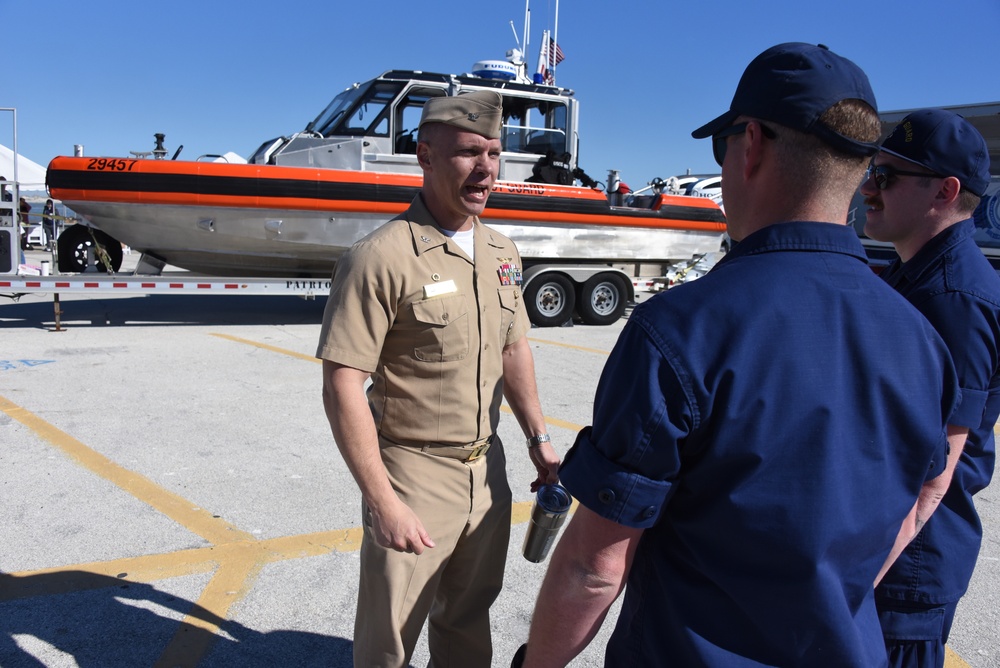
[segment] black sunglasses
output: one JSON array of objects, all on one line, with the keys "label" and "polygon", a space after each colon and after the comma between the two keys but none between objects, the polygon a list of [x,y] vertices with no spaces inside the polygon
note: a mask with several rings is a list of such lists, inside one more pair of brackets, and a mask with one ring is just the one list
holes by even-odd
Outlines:
[{"label": "black sunglasses", "polygon": [[[744,133],[748,125],[748,122],[743,122],[728,127],[713,135],[713,155],[718,165],[722,167],[727,151],[728,145],[726,139],[727,137],[737,135]],[[770,128],[760,123],[764,136],[772,140],[776,138],[775,132]]]},{"label": "black sunglasses", "polygon": [[886,190],[895,178],[902,176],[906,176],[930,178],[944,178],[939,175],[932,172],[920,172],[901,170],[886,164],[880,165],[869,164],[865,174],[864,183],[873,178],[876,186],[879,190]]}]

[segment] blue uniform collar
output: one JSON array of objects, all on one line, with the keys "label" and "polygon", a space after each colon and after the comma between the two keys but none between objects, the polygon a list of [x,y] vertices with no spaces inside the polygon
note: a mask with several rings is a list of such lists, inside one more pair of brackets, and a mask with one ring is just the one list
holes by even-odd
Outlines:
[{"label": "blue uniform collar", "polygon": [[733,249],[716,265],[744,256],[773,252],[792,251],[810,251],[839,253],[851,256],[867,264],[867,257],[855,230],[849,226],[840,224],[817,222],[787,222],[770,225],[753,233],[734,245]]},{"label": "blue uniform collar", "polygon": [[941,256],[960,243],[974,235],[975,227],[973,219],[969,218],[952,225],[940,232],[923,246],[908,262],[904,263],[897,258],[882,272],[882,277],[891,285],[895,286],[902,276],[911,284],[919,282],[921,275],[931,267]]}]

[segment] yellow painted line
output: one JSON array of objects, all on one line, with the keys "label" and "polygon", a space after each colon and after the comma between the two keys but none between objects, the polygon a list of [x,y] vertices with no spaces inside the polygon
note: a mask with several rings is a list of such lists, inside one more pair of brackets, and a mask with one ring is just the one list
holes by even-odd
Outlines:
[{"label": "yellow painted line", "polygon": [[[231,335],[220,333],[210,333],[210,335],[235,342],[249,345],[281,354],[290,356],[314,363],[321,363],[321,360],[312,355],[308,355],[276,346]],[[584,347],[575,345],[541,339],[537,339],[529,337],[528,340],[535,343],[540,343],[568,348],[584,352],[588,352],[608,356],[609,351]]]},{"label": "yellow painted line", "polygon": [[583,426],[556,418],[546,416],[544,421],[548,424],[570,430],[574,432],[578,432],[584,428]]},{"label": "yellow painted line", "polygon": [[[188,614],[180,622],[177,630],[155,664],[154,668],[196,668],[212,646],[220,629],[229,618],[230,609],[250,592],[266,564],[276,562],[360,549],[362,528],[311,533],[251,542],[240,541],[224,545],[80,565],[0,575],[0,601],[119,586],[123,582],[146,583],[160,579],[202,573],[217,569]],[[526,522],[530,514],[530,502],[514,503],[515,523]]]},{"label": "yellow painted line", "polygon": [[[259,562],[222,563],[194,605],[193,612],[184,617],[175,634],[153,668],[196,668],[215,640],[221,625],[227,618],[231,606],[248,594],[264,566]],[[201,614],[201,610],[208,611],[210,615]]]},{"label": "yellow painted line", "polygon": [[[122,467],[35,415],[0,396],[0,410],[20,422],[85,468],[114,484],[196,534],[217,545],[222,543],[239,546],[253,545],[258,542],[251,534],[242,531],[136,473]],[[258,558],[227,561],[220,559],[225,550],[213,551],[209,552],[219,561],[213,560],[211,565],[215,572],[191,613],[182,622],[177,633],[165,649],[157,666],[195,668],[213,641],[220,622],[225,620],[230,607],[248,592],[264,562]],[[155,565],[161,572],[165,562],[170,563],[169,555],[156,555]],[[13,578],[5,578],[0,584],[0,596],[4,595],[6,582],[15,583]],[[127,577],[127,571],[121,571],[114,579]],[[104,573],[103,581],[108,582],[112,574]],[[51,578],[50,582],[56,583],[59,578]]]},{"label": "yellow painted line", "polygon": [[[210,572],[222,565],[240,564],[253,566],[324,555],[334,552],[350,552],[359,550],[363,533],[360,527],[279,537],[252,542],[239,541],[227,544],[172,552],[4,574],[0,574],[0,602],[5,601],[68,593],[119,585],[123,581],[142,583]],[[524,523],[530,518],[531,500],[512,504],[512,525]],[[217,606],[206,606],[208,610],[217,611]]]},{"label": "yellow painted line", "polygon": [[[220,333],[210,333],[210,335],[235,342],[252,346],[315,363],[321,363],[321,360],[312,355],[308,355],[276,346],[236,336]],[[568,348],[580,351],[604,355],[611,354],[607,351],[540,339],[530,338],[529,336],[529,341]]]},{"label": "yellow painted line", "polygon": [[532,503],[530,500],[525,502],[516,502],[512,504],[512,513],[511,522],[512,526],[524,523],[529,521]]},{"label": "yellow painted line", "polygon": [[211,552],[212,548],[198,548],[169,553],[149,555],[13,573],[7,575],[0,579],[0,601],[70,593],[112,586],[112,580],[119,584],[123,581],[148,583],[164,579],[211,572],[218,566],[218,555]]},{"label": "yellow painted line", "polygon": [[[214,572],[213,576],[157,662],[158,667],[196,667],[213,643],[232,606],[248,594],[266,564],[338,552],[354,551],[360,548],[362,531],[359,527],[258,540],[143,477],[122,467],[21,407],[0,396],[0,410],[30,429],[84,467],[116,485],[210,542],[211,546],[165,553],[16,573],[0,573],[0,601],[28,598],[117,586],[123,581],[145,583],[176,577]],[[212,334],[218,337],[315,363],[321,362],[312,356],[230,335]],[[527,522],[530,516],[531,501],[512,504],[512,526]],[[971,668],[953,650],[946,648],[945,668]],[[537,339],[536,342],[607,355],[604,351]],[[547,417],[546,423],[577,431],[580,425]],[[1000,422],[993,430],[1000,436]]]},{"label": "yellow painted line", "polygon": [[[583,427],[583,426],[570,422],[548,416],[543,416],[545,423],[551,426],[558,427],[575,432],[579,432]],[[502,404],[500,410],[505,413],[513,415],[512,411],[506,404]]]},{"label": "yellow painted line", "polygon": [[219,333],[211,333],[212,336],[252,346],[292,357],[314,363],[321,363],[322,361],[314,356],[304,354],[275,346],[231,335]]},{"label": "yellow painted line", "polygon": [[[28,411],[0,396],[0,410],[21,423],[89,470],[106,479],[215,544],[211,546],[158,554],[0,575],[0,601],[29,598],[116,586],[124,581],[140,583],[215,571],[213,575],[156,664],[156,668],[196,668],[210,648],[233,605],[249,594],[265,564],[338,552],[354,551],[360,548],[362,531],[359,527],[259,540],[200,509],[142,476],[121,467]],[[532,501],[512,504],[512,526],[529,521]],[[955,652],[946,647],[945,668],[971,668]],[[311,358],[270,346],[253,344],[314,362]],[[223,338],[253,343],[228,336]]]},{"label": "yellow painted line", "polygon": [[566,348],[584,352],[588,352],[607,356],[611,352],[603,350],[584,347],[566,343],[528,337],[528,340],[534,343],[542,343]]},{"label": "yellow painted line", "polygon": [[[314,363],[321,363],[321,360],[313,356],[307,355],[276,346],[222,333],[211,333],[212,336],[251,346]],[[583,427],[577,424],[545,416],[545,422],[549,425],[579,432]],[[590,352],[609,354],[603,351],[558,343],[541,341],[555,345],[560,345]],[[508,406],[502,405],[501,410],[511,415],[512,413]]]},{"label": "yellow painted line", "polygon": [[971,668],[971,666],[949,647],[947,645],[945,648],[946,656],[945,654],[944,668]]},{"label": "yellow painted line", "polygon": [[[533,501],[515,502],[512,506],[512,518],[511,522],[512,526],[528,522],[530,518],[531,509]],[[569,514],[573,514],[580,503],[574,498],[570,507]]]},{"label": "yellow painted line", "polygon": [[[266,564],[324,555],[334,552],[352,552],[360,549],[363,532],[359,527],[279,537],[253,542],[239,541],[224,545],[189,549],[172,552],[12,573],[0,574],[0,602],[76,592],[117,586],[124,582],[148,584],[159,580],[211,572],[223,566],[240,566],[246,569],[247,577],[257,577],[253,571]],[[530,515],[531,501],[512,504],[512,525],[527,522]],[[223,598],[211,598],[198,602],[202,607],[221,617],[231,602]],[[231,593],[246,587],[233,588],[231,584],[222,591]],[[230,574],[221,581],[232,581]]]},{"label": "yellow painted line", "polygon": [[146,477],[122,467],[29,411],[0,396],[0,410],[21,423],[85,468],[108,481],[212,543],[230,542],[234,540],[255,540],[252,535],[244,532],[151,481]]},{"label": "yellow painted line", "polygon": [[347,529],[342,529],[270,539],[262,542],[263,546],[272,554],[270,561],[277,561],[323,555],[332,552],[352,552],[360,549],[363,532],[362,527],[354,527]]},{"label": "yellow painted line", "polygon": [[148,583],[170,578],[211,572],[225,564],[262,564],[321,555],[336,551],[341,552],[355,551],[360,548],[361,527],[344,530],[336,530],[256,541],[238,541],[226,544],[171,552],[5,574],[0,577],[0,601],[74,592],[111,586],[123,580],[139,583]]}]

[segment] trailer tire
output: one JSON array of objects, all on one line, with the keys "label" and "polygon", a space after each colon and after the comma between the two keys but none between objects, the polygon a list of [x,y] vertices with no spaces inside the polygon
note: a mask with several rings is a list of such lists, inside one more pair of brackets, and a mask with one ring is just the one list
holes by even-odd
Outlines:
[{"label": "trailer tire", "polygon": [[575,293],[572,281],[562,274],[553,273],[542,275],[530,282],[525,290],[525,303],[530,321],[538,327],[547,327],[560,326],[571,319],[574,311],[575,303]]},{"label": "trailer tire", "polygon": [[[123,249],[119,242],[103,231],[77,224],[67,227],[60,235],[57,241],[58,259],[58,268],[60,272],[83,272],[89,267],[88,250],[93,247],[96,238],[98,247],[103,248],[107,255],[113,272],[119,271],[123,261]],[[107,268],[104,263],[95,258],[95,267],[98,272],[107,273]]]},{"label": "trailer tire", "polygon": [[587,280],[582,286],[577,308],[581,318],[586,324],[603,326],[612,324],[621,318],[627,308],[627,287],[622,276],[611,273],[602,273],[594,276]]}]

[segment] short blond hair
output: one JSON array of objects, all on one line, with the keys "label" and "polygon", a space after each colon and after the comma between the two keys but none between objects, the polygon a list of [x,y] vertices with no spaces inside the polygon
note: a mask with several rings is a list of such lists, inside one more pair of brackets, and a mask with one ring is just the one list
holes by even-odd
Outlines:
[{"label": "short blond hair", "polygon": [[[859,185],[870,156],[847,153],[832,146],[815,135],[782,127],[776,142],[776,148],[789,179],[794,186],[818,192],[824,190],[849,190],[853,194]],[[839,134],[859,142],[876,143],[881,133],[881,123],[876,110],[862,100],[847,99],[834,104],[820,118],[819,122]]]}]

